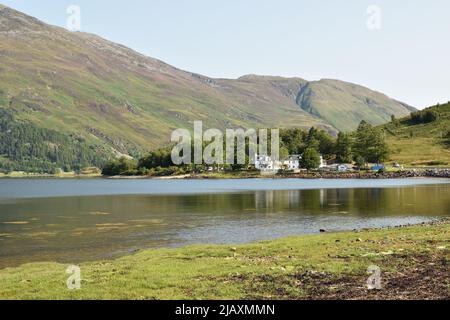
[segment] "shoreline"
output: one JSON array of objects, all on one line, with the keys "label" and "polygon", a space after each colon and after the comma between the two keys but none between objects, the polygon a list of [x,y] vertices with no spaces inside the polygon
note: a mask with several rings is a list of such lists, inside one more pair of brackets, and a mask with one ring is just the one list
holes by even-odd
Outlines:
[{"label": "shoreline", "polygon": [[[77,261],[78,264],[93,263],[100,261],[113,262],[123,258],[132,256],[140,252],[147,252],[162,250],[172,250],[174,251],[188,249],[192,247],[216,247],[229,246],[233,247],[238,246],[246,246],[257,245],[261,243],[281,241],[285,239],[311,237],[322,235],[335,235],[351,233],[372,232],[379,231],[396,230],[410,227],[431,226],[446,223],[450,224],[450,217],[439,217],[423,222],[401,225],[396,225],[380,227],[376,227],[341,230],[331,230],[319,229],[314,233],[303,233],[284,236],[276,238],[272,238],[241,243],[208,244],[207,243],[189,244],[178,246],[166,246],[150,248],[136,248],[128,253],[109,258],[85,259]],[[20,268],[27,265],[51,263],[64,264],[65,262],[54,260],[38,260],[1,266],[0,267],[0,275],[2,270],[9,269]]]},{"label": "shoreline", "polygon": [[344,180],[351,179],[393,179],[416,178],[450,178],[450,168],[420,168],[397,171],[377,172],[365,171],[351,172],[319,171],[315,171],[295,173],[286,173],[282,172],[272,175],[261,174],[261,172],[257,171],[199,173],[190,173],[181,175],[159,176],[120,176],[86,175],[80,174],[60,175],[42,174],[0,175],[0,179],[32,179],[36,178],[41,179],[47,178],[52,179],[101,179],[134,180],[146,179],[163,180],[204,180],[213,179],[217,180],[226,179],[340,179]]},{"label": "shoreline", "polygon": [[[51,262],[31,263],[16,267],[0,269],[1,286],[0,298],[5,299],[186,299],[336,299],[414,299],[426,294],[432,299],[450,299],[448,272],[449,255],[448,236],[450,229],[450,218],[444,218],[437,221],[413,225],[305,235],[239,245],[201,245],[167,249],[147,249],[116,259],[79,263],[82,274],[82,290],[68,291],[65,286],[67,264]],[[383,290],[370,291],[366,290],[367,268],[371,265],[378,265],[382,272]],[[128,290],[122,290],[125,282]],[[432,275],[431,280],[423,275]],[[148,283],[158,283],[150,287]]]},{"label": "shoreline", "polygon": [[422,170],[409,170],[394,172],[386,172],[382,173],[376,172],[344,172],[340,173],[334,172],[322,172],[318,171],[312,172],[290,173],[280,173],[273,175],[265,175],[258,172],[219,173],[211,173],[189,174],[159,177],[151,176],[121,176],[103,177],[107,179],[145,179],[168,180],[178,180],[183,179],[200,180],[217,179],[215,180],[228,179],[341,179],[345,180],[352,179],[396,179],[419,178],[450,178],[450,169],[426,169]]}]

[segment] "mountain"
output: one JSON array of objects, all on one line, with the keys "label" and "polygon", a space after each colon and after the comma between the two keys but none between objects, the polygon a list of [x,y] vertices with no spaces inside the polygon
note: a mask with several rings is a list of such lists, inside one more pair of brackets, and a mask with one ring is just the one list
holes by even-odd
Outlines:
[{"label": "mountain", "polygon": [[405,165],[422,166],[448,166],[450,163],[450,102],[443,105],[437,105],[414,113],[410,116],[395,120],[380,127],[386,131],[386,136],[392,152],[392,160]]},{"label": "mountain", "polygon": [[[0,165],[25,160],[31,163],[38,159],[43,160],[47,166],[66,164],[70,166],[96,164],[106,157],[125,155],[137,156],[151,149],[168,143],[171,131],[176,128],[192,128],[193,121],[202,119],[207,127],[223,128],[236,127],[256,128],[267,127],[318,127],[332,133],[353,130],[362,119],[375,124],[386,122],[392,115],[405,116],[412,108],[366,88],[335,80],[308,81],[303,79],[249,75],[236,79],[215,79],[178,69],[159,60],[147,57],[119,44],[108,41],[92,34],[68,31],[62,28],[48,25],[30,16],[0,5],[0,107],[10,120],[3,123],[3,133],[16,147],[13,151],[11,146],[1,149]],[[22,141],[19,133],[25,130],[32,141]]]},{"label": "mountain", "polygon": [[298,105],[305,111],[327,121],[331,125],[341,131],[350,131],[356,129],[361,120],[366,120],[373,124],[381,124],[390,120],[392,115],[399,116],[403,116],[417,110],[416,109],[403,103],[391,99],[385,95],[371,90],[361,86],[337,80],[324,79],[319,81],[310,82],[303,86],[297,96],[296,100]]}]

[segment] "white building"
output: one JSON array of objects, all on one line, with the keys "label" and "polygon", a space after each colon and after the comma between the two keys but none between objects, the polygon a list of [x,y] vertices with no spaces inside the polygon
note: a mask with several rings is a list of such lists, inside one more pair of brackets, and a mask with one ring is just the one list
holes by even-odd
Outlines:
[{"label": "white building", "polygon": [[324,159],[322,155],[320,157],[320,164],[319,168],[323,168],[327,167],[327,163]]},{"label": "white building", "polygon": [[301,156],[299,155],[290,155],[287,159],[283,160],[283,168],[287,170],[299,170],[300,168],[300,164]]},{"label": "white building", "polygon": [[[278,171],[282,169],[288,170],[297,171],[301,169],[301,164],[300,164],[302,157],[301,155],[291,155],[287,158],[281,161],[273,160],[270,156],[264,155],[259,155],[255,154],[255,167],[257,170]],[[326,162],[321,155],[320,158],[320,164],[319,168],[324,168],[328,166]]]},{"label": "white building", "polygon": [[255,157],[255,168],[259,170],[264,170],[277,171],[281,169],[281,162],[279,161],[273,160],[270,156],[264,155],[260,155],[256,154]]}]

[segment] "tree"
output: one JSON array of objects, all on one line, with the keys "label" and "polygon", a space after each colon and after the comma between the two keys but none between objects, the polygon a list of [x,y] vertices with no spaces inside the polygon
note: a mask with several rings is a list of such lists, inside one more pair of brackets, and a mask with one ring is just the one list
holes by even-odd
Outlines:
[{"label": "tree", "polygon": [[305,147],[306,133],[302,130],[297,128],[295,129],[283,129],[280,131],[280,135],[281,145],[287,148],[289,152],[289,154],[301,154],[303,151]]},{"label": "tree", "polygon": [[0,171],[21,171],[41,173],[54,173],[56,168],[61,168],[67,171],[76,170],[89,166],[103,166],[105,162],[111,159],[111,154],[109,150],[102,146],[88,143],[81,135],[75,134],[65,134],[49,129],[41,128],[31,123],[19,121],[15,117],[14,113],[10,110],[0,107]]},{"label": "tree", "polygon": [[306,149],[315,149],[318,153],[320,149],[320,141],[314,137],[311,137],[310,139],[309,137],[306,143],[305,148],[303,151],[306,151]]},{"label": "tree", "polygon": [[106,176],[122,175],[126,174],[128,175],[132,174],[137,173],[137,165],[136,161],[128,159],[124,157],[123,157],[118,160],[111,161],[109,162],[103,167],[102,174]]},{"label": "tree", "polygon": [[384,132],[376,130],[373,135],[373,140],[371,143],[370,151],[371,149],[371,154],[369,158],[370,161],[378,163],[382,163],[388,160],[389,160],[390,155],[390,151],[385,138]]},{"label": "tree", "polygon": [[162,148],[164,149],[159,149],[149,153],[148,155],[140,159],[139,160],[138,167],[141,168],[151,169],[153,168],[162,167],[166,168],[172,166],[173,164],[171,158],[171,150],[167,148]]},{"label": "tree", "polygon": [[413,123],[417,124],[426,123],[430,123],[435,121],[438,120],[439,116],[438,112],[437,112],[433,110],[421,110],[423,111],[419,111],[411,113],[411,119]]},{"label": "tree", "polygon": [[315,149],[326,158],[329,159],[333,158],[335,154],[335,139],[327,132],[323,130],[319,130],[313,127],[307,132],[300,129],[285,129],[281,130],[280,135],[281,141],[281,145],[287,148],[290,154],[301,154],[308,148],[313,148]]},{"label": "tree", "polygon": [[366,163],[366,161],[363,157],[359,156],[357,156],[355,160],[355,163],[358,168],[362,168],[365,167]]},{"label": "tree", "polygon": [[309,131],[306,140],[306,144],[305,148],[314,148],[326,157],[333,157],[334,153],[335,142],[332,136],[323,130],[319,130],[313,127]]},{"label": "tree", "polygon": [[288,158],[289,154],[289,150],[286,147],[282,146],[281,148],[280,146],[279,156],[280,160],[282,160]]},{"label": "tree", "polygon": [[359,157],[363,158],[367,162],[373,162],[380,163],[384,162],[388,160],[390,152],[385,138],[384,132],[373,127],[365,121],[362,121],[359,126],[356,132],[355,138],[355,142],[353,148],[355,157]]},{"label": "tree", "polygon": [[319,168],[321,161],[319,152],[316,149],[312,148],[307,148],[302,155],[301,164],[302,167],[308,170],[311,170]]},{"label": "tree", "polygon": [[352,162],[353,157],[352,148],[352,142],[349,135],[345,133],[340,132],[338,135],[336,143],[336,158],[338,162],[344,163],[348,163]]},{"label": "tree", "polygon": [[327,159],[331,159],[334,157],[335,153],[335,140],[331,135],[326,132],[322,130],[318,131],[317,131],[315,139],[316,138],[319,142],[319,150],[320,154],[324,156]]},{"label": "tree", "polygon": [[355,134],[355,141],[353,147],[354,154],[355,158],[360,157],[367,161],[370,154],[369,147],[371,143],[371,139],[373,138],[373,128],[370,124],[363,120],[359,125]]}]

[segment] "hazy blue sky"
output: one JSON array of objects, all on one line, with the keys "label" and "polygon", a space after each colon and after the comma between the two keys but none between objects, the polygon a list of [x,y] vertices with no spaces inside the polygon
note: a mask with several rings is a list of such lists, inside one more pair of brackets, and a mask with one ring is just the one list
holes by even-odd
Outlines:
[{"label": "hazy blue sky", "polygon": [[[235,78],[248,73],[302,77],[309,80],[317,80],[323,78],[335,78],[364,85],[420,108],[450,100],[450,0],[324,0],[320,1],[284,0],[155,0],[0,0],[0,2],[52,24],[66,26],[68,5],[76,4],[81,8],[81,29],[123,44],[147,55],[158,58],[179,68],[214,77]],[[381,10],[381,30],[369,30],[366,23],[368,18],[367,9],[370,5],[377,5]]]}]

